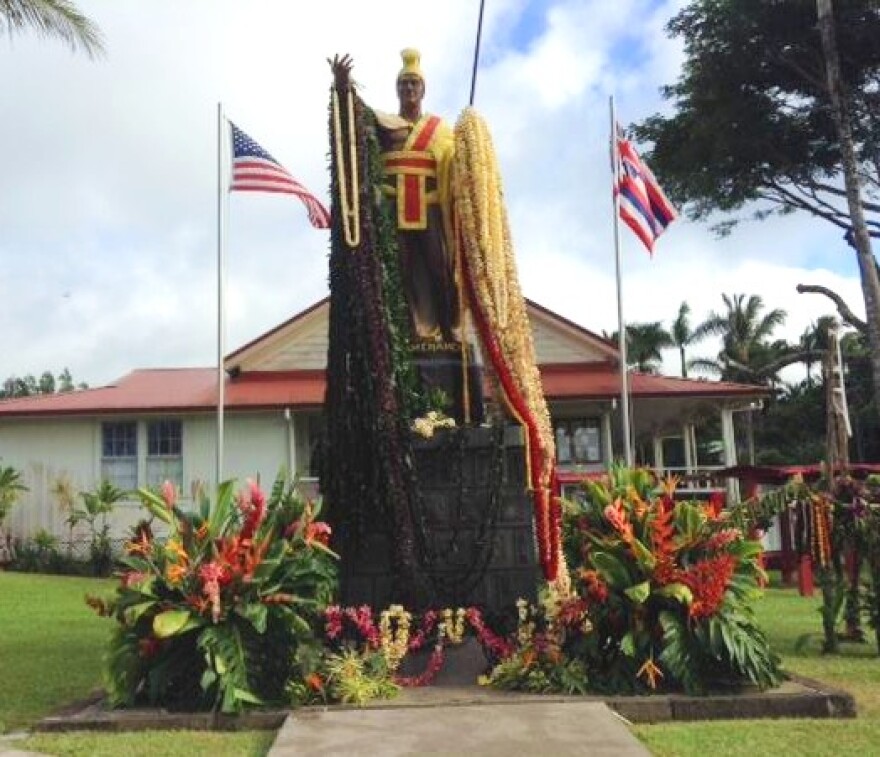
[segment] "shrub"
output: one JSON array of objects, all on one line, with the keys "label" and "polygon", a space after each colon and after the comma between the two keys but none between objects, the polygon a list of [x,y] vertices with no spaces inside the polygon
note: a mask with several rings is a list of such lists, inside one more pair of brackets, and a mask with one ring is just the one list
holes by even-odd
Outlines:
[{"label": "shrub", "polygon": [[316,519],[320,506],[300,499],[293,484],[279,477],[268,500],[253,482],[236,496],[233,481],[220,485],[213,504],[204,496],[194,513],[179,508],[174,487],[166,482],[160,493],[142,489],[137,493],[152,517],[168,525],[169,535],[163,544],[154,539],[149,523],[141,524],[126,547],[119,587],[111,601],[90,597],[88,601],[100,613],[114,617],[119,624],[111,643],[107,674],[108,695],[113,706],[130,706],[141,702],[181,709],[219,709],[226,713],[239,711],[248,705],[284,702],[298,647],[315,645],[317,621],[335,586],[335,565],[326,544],[330,528]]},{"label": "shrub", "polygon": [[23,492],[28,491],[28,489],[21,481],[21,473],[9,465],[5,467],[0,467],[0,526],[2,526],[3,522],[11,509],[18,500]]},{"label": "shrub", "polygon": [[614,468],[604,480],[586,483],[582,500],[566,503],[565,544],[576,599],[581,602],[593,631],[580,636],[575,647],[565,651],[585,662],[591,688],[619,692],[668,689],[700,694],[716,683],[749,681],[762,688],[776,685],[780,679],[777,660],[755,620],[750,604],[758,597],[765,577],[760,564],[761,544],[748,538],[711,505],[694,502],[673,502],[674,479],[659,485],[649,471]]}]

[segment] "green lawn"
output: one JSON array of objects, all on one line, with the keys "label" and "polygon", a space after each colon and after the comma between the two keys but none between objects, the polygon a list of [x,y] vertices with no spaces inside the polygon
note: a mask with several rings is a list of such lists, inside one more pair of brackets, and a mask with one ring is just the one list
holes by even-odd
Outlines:
[{"label": "green lawn", "polygon": [[[857,720],[737,721],[638,726],[633,729],[655,755],[669,756],[741,755],[751,757],[767,754],[806,755],[880,754],[880,661],[872,644],[844,644],[840,656],[822,656],[819,599],[802,599],[794,590],[773,588],[758,606],[759,616],[787,670],[846,689],[855,695],[859,714]],[[0,732],[27,728],[49,711],[83,698],[101,685],[101,659],[112,623],[94,615],[82,600],[86,593],[106,593],[111,582],[89,579],[40,576],[0,572]],[[179,731],[146,733],[37,735],[13,746],[58,755],[157,755],[211,754],[216,755],[265,755],[275,735],[271,731],[224,734]],[[808,642],[797,645],[805,635]]]},{"label": "green lawn", "polygon": [[[782,720],[726,721],[637,726],[633,729],[654,754],[666,757],[704,757],[708,754],[753,757],[770,754],[783,754],[787,756],[865,755],[880,754],[880,662],[873,643],[859,645],[843,644],[841,654],[829,657],[821,653],[822,627],[818,610],[821,603],[818,597],[811,599],[801,598],[794,589],[771,588],[757,607],[758,615],[776,650],[782,656],[786,670],[823,681],[848,691],[856,697],[858,713],[857,720]],[[798,644],[806,636],[806,643]]]},{"label": "green lawn", "polygon": [[85,697],[101,685],[101,659],[107,643],[111,623],[97,617],[82,601],[86,593],[105,593],[111,584],[102,580],[0,572],[0,732],[24,728],[54,709]]},{"label": "green lawn", "polygon": [[[0,733],[25,729],[53,710],[86,697],[101,686],[102,658],[113,623],[96,615],[83,601],[87,593],[108,594],[114,581],[0,572]],[[124,754],[128,757],[205,754],[220,757],[261,756],[266,754],[275,736],[274,732],[243,732],[234,734],[179,731],[117,734],[77,733],[57,735],[44,734],[0,746],[44,752],[48,754],[85,757]]]}]

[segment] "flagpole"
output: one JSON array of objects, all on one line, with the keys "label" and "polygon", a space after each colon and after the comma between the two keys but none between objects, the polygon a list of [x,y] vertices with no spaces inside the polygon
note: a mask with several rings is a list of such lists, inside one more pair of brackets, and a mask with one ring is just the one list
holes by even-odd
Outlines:
[{"label": "flagpole", "polygon": [[217,161],[218,159],[217,236],[218,243],[217,250],[217,400],[215,486],[219,486],[223,478],[225,385],[224,357],[225,353],[225,317],[224,310],[225,288],[225,255],[227,224],[227,208],[228,196],[226,190],[226,136],[228,128],[222,104],[218,101]]},{"label": "flagpole", "polygon": [[616,286],[618,318],[618,339],[620,362],[621,394],[621,421],[625,463],[627,467],[633,467],[633,455],[631,437],[631,425],[627,363],[626,332],[623,311],[621,265],[619,221],[620,203],[617,189],[619,160],[618,153],[616,114],[613,94],[609,97],[610,115],[610,129],[612,154],[613,216]]}]

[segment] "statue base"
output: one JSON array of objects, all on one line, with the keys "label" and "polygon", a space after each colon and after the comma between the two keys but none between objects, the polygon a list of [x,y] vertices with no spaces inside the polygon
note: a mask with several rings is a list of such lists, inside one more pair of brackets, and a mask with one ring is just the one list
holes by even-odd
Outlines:
[{"label": "statue base", "polygon": [[[523,434],[518,425],[501,428],[483,427],[438,429],[432,438],[413,438],[414,461],[421,491],[414,516],[418,565],[418,597],[414,609],[478,606],[490,612],[515,613],[515,602],[519,597],[534,602],[540,578],[535,543],[531,497],[526,491]],[[395,535],[385,519],[372,519],[357,551],[342,544],[341,582],[342,603],[351,607],[366,604],[378,609],[396,603],[391,557]]]},{"label": "statue base", "polygon": [[[424,393],[428,395],[433,391],[441,391],[448,397],[451,404],[444,412],[454,418],[459,426],[482,424],[485,414],[483,395],[482,367],[475,359],[475,350],[469,343],[466,348],[466,358],[460,342],[415,341],[411,345],[414,364]],[[469,413],[465,413],[465,406],[469,407]],[[465,394],[465,385],[467,389],[467,398]]]}]

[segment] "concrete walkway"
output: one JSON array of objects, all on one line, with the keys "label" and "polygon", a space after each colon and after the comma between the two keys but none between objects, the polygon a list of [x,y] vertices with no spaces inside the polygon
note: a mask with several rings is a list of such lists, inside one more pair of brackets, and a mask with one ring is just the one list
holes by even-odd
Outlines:
[{"label": "concrete walkway", "polygon": [[507,757],[511,755],[589,755],[599,757],[647,757],[650,753],[631,733],[621,719],[601,701],[540,701],[530,699],[516,702],[401,706],[365,709],[309,708],[292,712],[280,729],[268,757],[289,757],[305,755],[386,756],[429,754],[462,754]]}]

